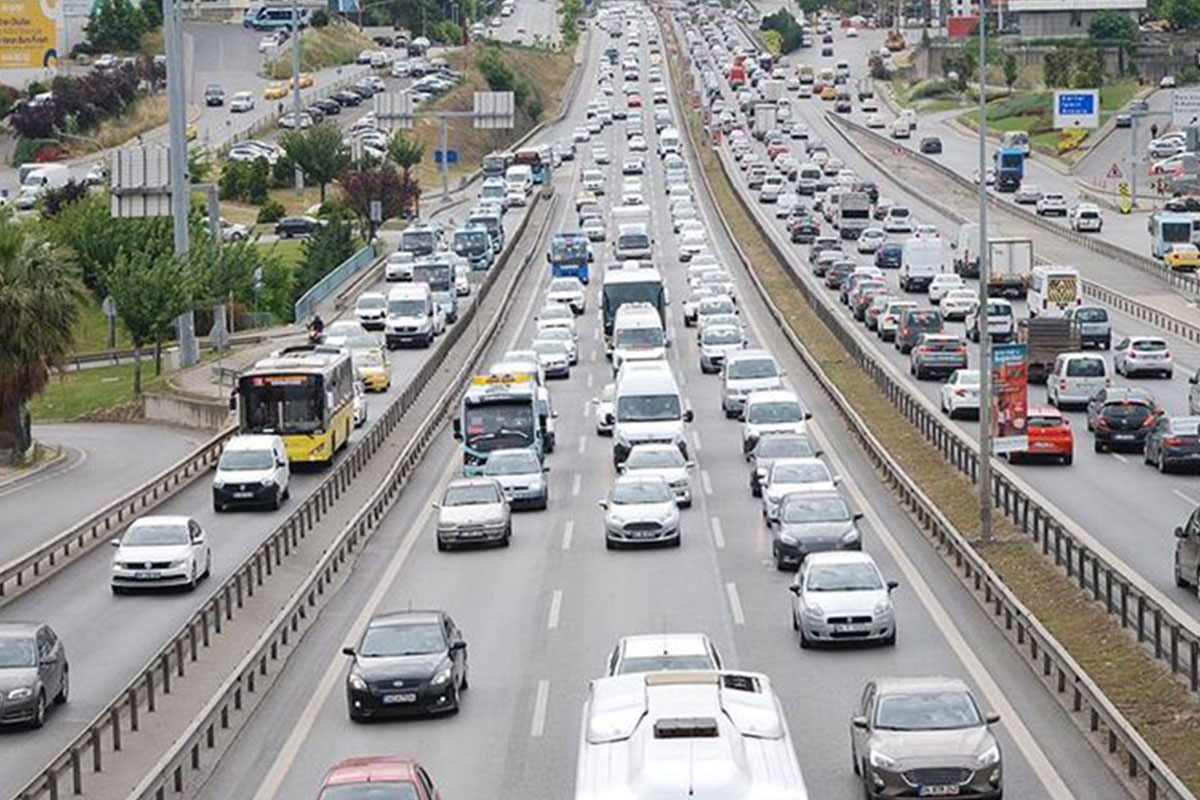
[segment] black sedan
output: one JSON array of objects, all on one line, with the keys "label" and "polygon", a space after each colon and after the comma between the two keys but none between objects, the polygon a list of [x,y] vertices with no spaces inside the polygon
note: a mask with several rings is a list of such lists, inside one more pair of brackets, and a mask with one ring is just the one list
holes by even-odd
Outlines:
[{"label": "black sedan", "polygon": [[361,104],[363,97],[354,92],[346,90],[341,90],[331,95],[331,98],[344,107],[349,106],[357,106]]},{"label": "black sedan", "polygon": [[1145,440],[1144,459],[1145,463],[1155,465],[1160,472],[1187,469],[1193,470],[1200,467],[1200,416],[1180,416],[1174,417],[1160,416]]},{"label": "black sedan", "polygon": [[899,269],[901,265],[903,250],[902,244],[890,242],[884,244],[876,251],[874,260],[875,266],[884,269]]},{"label": "black sedan", "polygon": [[447,613],[427,610],[388,613],[372,618],[357,647],[343,647],[343,653],[354,660],[346,679],[347,705],[351,720],[358,721],[373,717],[452,712],[459,709],[461,692],[468,688],[466,641]]},{"label": "black sedan", "polygon": [[49,625],[32,623],[9,622],[0,624],[0,699],[0,725],[23,724],[35,728],[43,726],[48,705],[66,703],[69,695],[69,668],[64,646]]},{"label": "black sedan", "polygon": [[942,142],[938,136],[928,136],[921,139],[919,149],[922,154],[941,154],[943,150]]},{"label": "black sedan", "polygon": [[278,221],[275,226],[274,231],[277,236],[284,239],[299,236],[305,236],[314,232],[322,224],[320,220],[304,216],[298,217],[286,217]]},{"label": "black sedan", "polygon": [[777,570],[797,568],[809,553],[833,550],[861,550],[862,540],[857,522],[863,517],[862,512],[852,512],[838,492],[802,492],[784,496],[778,516],[769,521],[773,539],[773,556]]},{"label": "black sedan", "polygon": [[323,98],[314,101],[313,105],[320,109],[327,116],[337,115],[341,113],[342,105],[332,98]]}]

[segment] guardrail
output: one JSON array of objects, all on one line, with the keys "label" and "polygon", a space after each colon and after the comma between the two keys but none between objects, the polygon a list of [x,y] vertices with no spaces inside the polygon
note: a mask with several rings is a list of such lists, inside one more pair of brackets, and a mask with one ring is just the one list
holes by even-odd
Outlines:
[{"label": "guardrail", "polygon": [[[501,270],[493,268],[479,285],[479,296],[440,340],[435,350],[371,430],[340,459],[314,492],[262,541],[223,584],[216,588],[197,610],[104,709],[16,795],[17,800],[58,799],[63,793],[84,794],[86,774],[103,772],[105,746],[120,752],[124,734],[139,731],[143,713],[154,714],[160,694],[170,694],[173,682],[187,677],[188,665],[198,660],[201,649],[212,646],[213,639],[265,582],[336,503],[384,443],[440,370],[451,350],[468,329]],[[236,684],[228,695],[229,702],[240,709],[245,692],[254,693],[268,661],[278,656],[280,643],[287,647],[300,617],[313,607],[333,576],[365,534],[381,521],[384,507],[375,502],[386,488],[389,506],[403,482],[395,483],[396,474],[406,479],[432,436],[428,419],[419,434],[408,443],[386,483],[355,517],[363,525],[344,530],[336,546],[329,548],[305,584],[286,608],[295,611],[282,623],[278,617],[259,641],[258,658],[247,656],[232,679]],[[540,200],[536,199],[510,241],[505,259],[513,252]],[[449,404],[438,402],[431,419],[438,420]],[[486,346],[488,336],[476,338],[475,348]],[[499,304],[494,319],[504,313],[508,303]],[[160,786],[157,797],[161,798],[166,789]],[[198,754],[192,763],[198,767]]]},{"label": "guardrail", "polygon": [[298,324],[307,319],[310,315],[314,306],[338,289],[342,283],[367,267],[375,263],[375,249],[371,246],[364,246],[324,276],[300,297],[294,304],[294,321]]},{"label": "guardrail", "polygon": [[[1183,800],[1195,800],[1193,795],[1059,643],[1017,599],[965,538],[906,473],[881,443],[793,331],[758,278],[749,259],[722,215],[716,215],[772,317],[864,448],[874,467],[928,537],[938,545],[944,558],[954,566],[969,589],[1066,710],[1074,715],[1077,723],[1124,766],[1127,779],[1151,800],[1161,797]],[[729,167],[724,149],[718,149],[719,162],[736,198],[759,229],[774,257],[790,273],[793,284],[860,366],[875,365],[874,359],[848,333],[845,323],[830,310],[827,298],[814,291],[795,271],[786,248],[779,245],[772,225],[763,223],[754,205],[748,202]],[[921,425],[910,418],[927,439],[956,437],[957,432],[949,431],[939,418],[923,418]],[[694,163],[711,206],[717,207],[708,179],[698,163]],[[892,401],[912,396],[894,381],[885,392]],[[700,148],[687,125],[687,134],[694,150]],[[867,369],[877,383],[883,371]]]},{"label": "guardrail", "polygon": [[[63,360],[65,366],[79,369],[86,365],[111,363],[115,365],[134,357],[135,351],[131,348],[120,348],[116,349],[68,355]],[[261,343],[270,339],[295,335],[297,331],[277,328],[269,329],[263,328],[251,333],[231,334],[228,340],[230,346]],[[214,349],[210,338],[199,338],[199,346],[201,350]],[[150,350],[144,350],[141,355],[142,360],[150,360],[154,353]],[[165,343],[164,351],[178,346],[178,342]]]}]

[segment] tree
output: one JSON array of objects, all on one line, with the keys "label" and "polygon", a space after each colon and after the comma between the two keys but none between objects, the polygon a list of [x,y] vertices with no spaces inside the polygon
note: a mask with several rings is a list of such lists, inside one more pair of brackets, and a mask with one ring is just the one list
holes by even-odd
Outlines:
[{"label": "tree", "polygon": [[401,204],[399,216],[405,216],[411,207],[413,214],[420,214],[416,204],[419,200],[419,184],[412,175],[412,169],[422,162],[424,155],[424,143],[410,137],[400,130],[396,130],[388,144],[388,158],[402,169],[401,177],[402,189],[405,196]]},{"label": "tree", "polygon": [[116,305],[117,313],[129,335],[134,348],[134,393],[140,395],[142,391],[141,370],[141,353],[143,348],[153,343],[159,351],[161,343],[171,335],[175,318],[192,308],[191,291],[194,282],[184,258],[179,258],[169,255],[156,257],[144,252],[135,251],[130,253],[122,252],[115,263],[107,272],[106,282]]},{"label": "tree", "polygon": [[1166,0],[1163,6],[1164,14],[1174,28],[1178,30],[1188,30],[1200,27],[1200,0]]},{"label": "tree", "polygon": [[1107,44],[1116,43],[1132,43],[1136,40],[1138,31],[1135,21],[1129,14],[1114,10],[1107,9],[1097,12],[1090,22],[1088,30],[1089,36],[1094,42]]},{"label": "tree", "polygon": [[11,463],[16,463],[29,447],[25,402],[40,393],[48,381],[50,368],[61,363],[71,348],[74,328],[84,294],[71,254],[34,235],[32,228],[20,225],[7,215],[0,215],[0,453],[6,453]]},{"label": "tree", "polygon": [[[373,239],[377,225],[400,215],[405,209],[402,186],[403,178],[391,164],[373,169],[349,172],[343,175],[339,182],[347,205],[357,218],[362,238],[369,242]],[[379,220],[372,220],[370,216],[371,204],[378,200],[381,213]]]},{"label": "tree", "polygon": [[1012,53],[1006,53],[1004,58],[1003,67],[1003,71],[1004,81],[1010,93],[1011,93],[1016,82],[1019,76],[1019,70],[1018,63],[1015,57]]},{"label": "tree", "polygon": [[1069,87],[1071,83],[1072,64],[1074,54],[1071,48],[1066,48],[1062,46],[1058,46],[1045,55],[1043,62],[1044,82],[1048,89]]},{"label": "tree", "polygon": [[293,303],[318,281],[353,254],[356,249],[350,225],[340,220],[331,220],[308,237],[301,246],[302,256],[296,271],[296,278],[292,288],[292,299]]},{"label": "tree", "polygon": [[1104,81],[1104,64],[1102,55],[1097,47],[1082,47],[1076,49],[1072,74],[1072,88],[1100,88]]},{"label": "tree", "polygon": [[137,50],[148,27],[146,18],[140,9],[128,0],[100,0],[92,11],[85,29],[92,51],[115,50],[129,52]]},{"label": "tree", "polygon": [[305,178],[320,185],[320,200],[324,203],[327,185],[347,170],[351,162],[351,156],[345,148],[341,130],[334,124],[322,123],[303,131],[289,131],[282,136],[281,143],[289,159],[300,168]]}]

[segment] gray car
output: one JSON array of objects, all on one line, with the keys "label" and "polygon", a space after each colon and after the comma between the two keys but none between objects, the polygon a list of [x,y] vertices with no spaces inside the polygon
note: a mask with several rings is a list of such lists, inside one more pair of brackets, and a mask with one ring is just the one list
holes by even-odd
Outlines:
[{"label": "gray car", "polygon": [[433,504],[439,511],[437,525],[437,547],[442,552],[458,545],[471,544],[496,543],[504,547],[509,545],[511,537],[511,510],[502,486],[494,477],[474,477],[453,479],[447,486],[441,502]]},{"label": "gray car", "polygon": [[829,551],[812,554],[805,558],[789,590],[794,594],[792,609],[793,627],[798,633],[800,646],[805,649],[815,644],[874,641],[889,645],[894,644],[896,636],[895,618],[890,596],[897,583],[885,582],[871,555],[860,551]]},{"label": "gray car", "polygon": [[747,396],[754,391],[779,388],[782,384],[783,372],[771,354],[764,350],[747,350],[727,356],[723,371],[722,406],[726,417],[739,417],[742,413]]},{"label": "gray car", "polygon": [[880,678],[866,684],[851,722],[852,756],[855,770],[862,777],[866,797],[874,799],[897,797],[944,796],[997,800],[1002,796],[1002,753],[989,727],[1000,719],[997,714],[981,712],[968,686],[959,679],[936,677]]},{"label": "gray car", "polygon": [[501,486],[508,500],[510,507],[514,509],[523,508],[546,509],[548,502],[548,481],[546,475],[549,471],[549,467],[544,467],[538,457],[532,450],[521,448],[495,450],[490,453],[483,471],[484,476],[495,479]]},{"label": "gray car", "polygon": [[701,372],[705,374],[719,373],[727,357],[731,354],[741,351],[746,345],[745,337],[740,325],[707,325],[700,335],[700,354],[699,358]]},{"label": "gray car", "polygon": [[834,550],[862,550],[862,536],[857,524],[863,515],[850,509],[844,498],[837,492],[792,493],[784,498],[776,518],[769,521],[773,542],[772,546],[776,569],[796,568],[812,553]]},{"label": "gray car", "polygon": [[605,509],[605,527],[606,547],[611,550],[625,544],[654,544],[663,543],[679,546],[681,541],[678,509],[672,488],[660,477],[621,476],[617,479],[608,498],[599,501],[600,507]]},{"label": "gray car", "polygon": [[1085,305],[1066,309],[1064,313],[1064,318],[1079,322],[1081,343],[1084,347],[1093,346],[1110,350],[1112,342],[1112,323],[1107,309],[1101,306]]},{"label": "gray car", "polygon": [[759,438],[749,455],[750,468],[749,473],[750,486],[753,497],[761,497],[762,486],[770,472],[772,466],[777,459],[814,457],[822,455],[822,451],[816,448],[808,436],[803,433],[770,433]]},{"label": "gray car", "polygon": [[49,703],[62,704],[67,703],[69,692],[69,666],[64,647],[55,633],[47,624],[12,622],[0,624],[0,725],[24,724],[34,728],[42,728]]},{"label": "gray car", "polygon": [[660,477],[668,483],[679,507],[690,507],[692,503],[692,495],[690,479],[690,470],[694,468],[694,462],[686,460],[678,447],[673,444],[643,443],[634,445],[621,468],[622,474],[638,477]]}]

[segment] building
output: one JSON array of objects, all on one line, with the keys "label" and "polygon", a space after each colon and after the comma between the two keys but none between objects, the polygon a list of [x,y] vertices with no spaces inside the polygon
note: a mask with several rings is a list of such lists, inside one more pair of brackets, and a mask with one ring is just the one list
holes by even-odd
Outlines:
[{"label": "building", "polygon": [[1136,21],[1139,13],[1146,9],[1148,0],[1010,0],[1007,4],[1008,10],[1016,15],[1018,29],[1023,37],[1053,37],[1086,36],[1092,18],[1101,11],[1116,11],[1127,13]]}]

